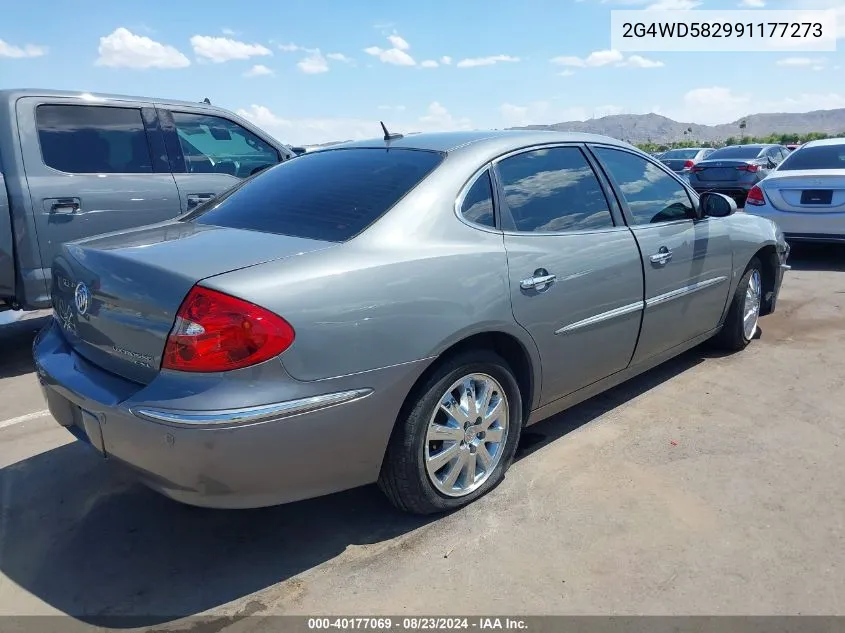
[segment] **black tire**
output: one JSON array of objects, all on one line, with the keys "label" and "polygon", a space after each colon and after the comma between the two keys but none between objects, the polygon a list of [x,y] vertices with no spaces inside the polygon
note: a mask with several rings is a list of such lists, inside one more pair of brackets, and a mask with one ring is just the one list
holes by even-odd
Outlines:
[{"label": "black tire", "polygon": [[[512,462],[519,441],[523,423],[523,405],[519,388],[511,370],[503,359],[489,350],[470,350],[443,361],[416,391],[416,397],[410,401],[400,415],[389,442],[378,483],[379,487],[393,504],[401,510],[416,514],[430,514],[452,510],[465,506],[488,492],[503,480],[505,472]],[[501,458],[489,477],[479,488],[464,496],[450,497],[438,491],[431,482],[425,469],[424,454],[427,429],[433,411],[450,385],[464,376],[473,373],[486,373],[497,380],[505,392],[509,411],[508,430]]]},{"label": "black tire", "polygon": [[746,292],[752,275],[755,269],[762,278],[762,266],[760,260],[754,257],[749,263],[738,285],[731,301],[726,319],[721,329],[712,341],[717,348],[729,351],[741,351],[751,342],[756,332],[749,338],[745,336],[743,321],[743,310]]}]

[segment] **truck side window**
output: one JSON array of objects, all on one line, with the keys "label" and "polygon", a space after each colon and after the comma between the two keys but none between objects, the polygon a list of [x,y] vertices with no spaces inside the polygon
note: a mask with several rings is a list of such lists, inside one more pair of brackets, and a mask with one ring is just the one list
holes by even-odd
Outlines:
[{"label": "truck side window", "polygon": [[172,112],[181,149],[185,159],[185,166],[187,173],[211,173],[226,174],[242,178],[248,177],[258,170],[274,165],[280,161],[279,153],[273,147],[251,132],[237,124],[224,118],[203,114],[192,114],[180,112]]},{"label": "truck side window", "polygon": [[54,169],[69,173],[153,173],[153,167],[147,138],[140,109],[118,107],[44,104],[36,108],[36,119],[42,155],[45,164]]}]

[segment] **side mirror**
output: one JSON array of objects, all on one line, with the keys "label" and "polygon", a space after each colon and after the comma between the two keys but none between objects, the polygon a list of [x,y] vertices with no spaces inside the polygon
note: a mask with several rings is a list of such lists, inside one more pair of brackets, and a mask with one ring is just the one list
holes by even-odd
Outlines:
[{"label": "side mirror", "polygon": [[737,204],[733,199],[725,195],[713,192],[706,192],[699,195],[701,217],[726,217],[731,215],[737,211]]},{"label": "side mirror", "polygon": [[294,154],[298,156],[303,154],[306,153],[306,148],[302,147],[293,147],[289,148],[294,152]]}]

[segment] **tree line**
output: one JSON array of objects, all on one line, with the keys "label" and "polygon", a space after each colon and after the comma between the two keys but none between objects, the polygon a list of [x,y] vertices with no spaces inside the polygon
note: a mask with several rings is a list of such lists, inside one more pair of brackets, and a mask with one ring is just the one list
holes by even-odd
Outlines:
[{"label": "tree line", "polygon": [[641,150],[652,153],[688,147],[712,147],[716,148],[731,145],[762,143],[787,145],[792,144],[801,144],[809,141],[830,138],[845,137],[845,133],[835,134],[816,132],[802,134],[786,133],[763,136],[744,136],[740,137],[732,136],[728,137],[721,142],[686,140],[669,143],[658,143],[650,142],[633,144]]}]

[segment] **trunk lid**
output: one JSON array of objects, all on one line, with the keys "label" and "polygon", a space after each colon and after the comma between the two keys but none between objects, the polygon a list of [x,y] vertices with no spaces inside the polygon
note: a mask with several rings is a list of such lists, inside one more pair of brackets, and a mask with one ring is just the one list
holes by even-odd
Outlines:
[{"label": "trunk lid", "polygon": [[830,170],[794,170],[773,173],[761,183],[764,193],[772,205],[779,210],[822,213],[831,212],[845,213],[845,169],[832,169]]},{"label": "trunk lid", "polygon": [[694,166],[693,172],[700,181],[725,182],[737,181],[742,179],[748,172],[744,170],[747,166],[755,164],[762,168],[761,162],[753,159],[749,160],[741,159],[724,159],[720,160],[707,160],[701,161]]},{"label": "trunk lid", "polygon": [[158,373],[165,344],[180,304],[192,287],[203,279],[235,270],[334,246],[331,242],[185,222],[169,222],[115,234],[109,234],[65,245],[53,263],[52,292],[55,317],[68,341],[79,354],[107,371],[142,384],[148,383]]}]

